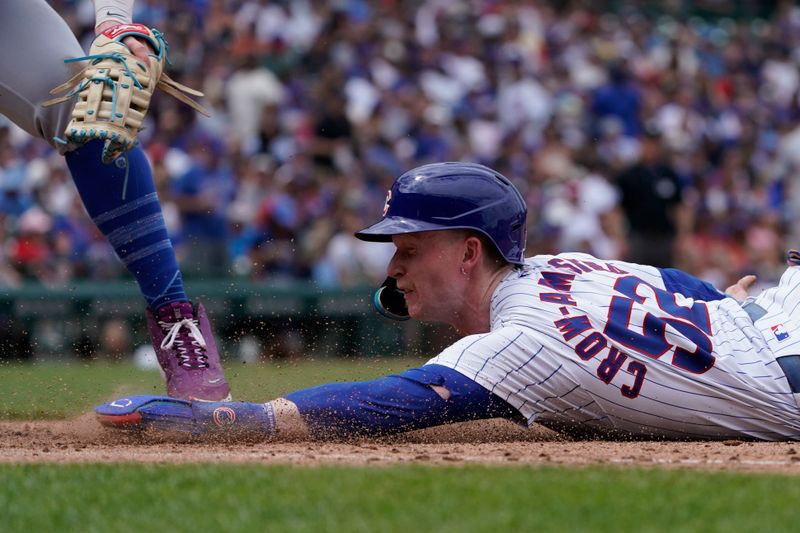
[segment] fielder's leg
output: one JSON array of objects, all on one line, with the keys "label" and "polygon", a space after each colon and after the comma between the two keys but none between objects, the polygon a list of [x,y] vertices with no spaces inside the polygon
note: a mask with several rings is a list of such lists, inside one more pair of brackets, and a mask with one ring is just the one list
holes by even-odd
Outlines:
[{"label": "fielder's leg", "polygon": [[149,164],[142,150],[138,147],[108,166],[101,163],[102,141],[94,141],[81,146],[57,142],[69,120],[73,102],[44,108],[39,104],[50,97],[49,90],[69,79],[80,66],[69,67],[63,59],[82,56],[84,52],[64,20],[43,0],[2,0],[0,4],[0,20],[9,22],[0,33],[0,46],[6,52],[0,55],[0,112],[31,134],[47,141],[66,157],[69,169],[86,210],[135,278],[148,305],[147,319],[154,346],[167,379],[167,391],[171,396],[209,400],[230,399],[229,388],[220,365],[219,355],[203,306],[188,303],[172,245],[167,233]]},{"label": "fielder's leg", "polygon": [[71,115],[71,105],[65,105],[43,108],[40,103],[50,98],[49,91],[71,77],[82,68],[78,64],[64,64],[64,59],[82,56],[84,52],[66,22],[43,0],[1,0],[0,5],[0,21],[4,21],[0,37],[0,48],[3,52],[0,56],[0,112],[31,135],[42,138],[62,153],[75,146],[60,145],[53,138],[62,135]]}]

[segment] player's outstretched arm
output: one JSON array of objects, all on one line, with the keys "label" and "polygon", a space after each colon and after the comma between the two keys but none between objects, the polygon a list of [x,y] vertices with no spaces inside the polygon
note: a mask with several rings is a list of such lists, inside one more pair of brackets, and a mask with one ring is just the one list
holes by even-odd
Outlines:
[{"label": "player's outstretched arm", "polygon": [[444,424],[495,417],[516,418],[518,412],[484,388],[454,370],[438,365],[427,365],[398,374],[364,382],[334,383],[300,390],[263,404],[242,402],[193,402],[160,396],[133,396],[119,399],[95,408],[99,422],[111,427],[163,431],[225,439],[246,437],[264,439],[343,439],[387,435]]}]

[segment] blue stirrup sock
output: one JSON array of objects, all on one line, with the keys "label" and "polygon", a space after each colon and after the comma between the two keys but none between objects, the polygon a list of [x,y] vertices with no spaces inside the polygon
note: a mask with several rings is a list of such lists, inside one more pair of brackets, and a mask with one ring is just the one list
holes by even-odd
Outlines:
[{"label": "blue stirrup sock", "polygon": [[101,232],[105,235],[119,258],[135,278],[142,294],[151,309],[155,311],[167,303],[179,301],[188,301],[173,247],[168,235],[150,166],[142,149],[138,147],[132,149],[111,164],[102,164],[103,140],[93,140],[65,155],[68,167],[87,212]]}]

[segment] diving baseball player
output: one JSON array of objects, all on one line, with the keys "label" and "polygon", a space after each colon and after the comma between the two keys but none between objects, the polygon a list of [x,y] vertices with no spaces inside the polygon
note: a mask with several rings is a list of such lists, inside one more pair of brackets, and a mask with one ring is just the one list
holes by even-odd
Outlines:
[{"label": "diving baseball player", "polygon": [[[294,392],[265,404],[233,402],[204,403],[149,396],[127,397],[98,407],[96,413],[103,424],[228,435],[253,433],[266,437],[288,435],[324,438],[387,434],[451,422],[499,416],[571,432],[654,438],[748,438],[775,440],[800,438],[800,411],[796,402],[800,388],[800,325],[797,321],[800,270],[797,253],[790,254],[790,265],[778,285],[742,302],[681,271],[600,259],[581,253],[524,257],[526,206],[515,186],[501,174],[478,164],[454,162],[427,165],[408,171],[396,180],[387,196],[382,220],[355,235],[367,241],[392,241],[397,249],[388,267],[389,278],[376,294],[375,305],[385,316],[444,322],[464,337],[419,368],[368,382],[328,384]],[[733,294],[743,296],[752,276],[730,289]]]},{"label": "diving baseball player", "polygon": [[64,158],[86,210],[135,279],[147,304],[148,329],[165,375],[168,395],[188,399],[222,400],[230,398],[211,327],[202,305],[191,303],[186,295],[174,251],[167,232],[149,164],[136,138],[154,89],[158,88],[200,110],[199,106],[182,93],[200,94],[177,83],[162,73],[167,57],[167,42],[158,31],[132,22],[133,0],[96,0],[96,37],[87,56],[64,20],[43,0],[1,0],[0,5],[0,47],[5,51],[0,56],[0,112],[27,132],[50,143]]}]

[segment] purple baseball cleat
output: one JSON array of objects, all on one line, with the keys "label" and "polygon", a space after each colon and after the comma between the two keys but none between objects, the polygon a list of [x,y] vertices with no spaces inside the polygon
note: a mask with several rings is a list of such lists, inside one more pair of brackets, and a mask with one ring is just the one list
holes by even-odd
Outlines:
[{"label": "purple baseball cleat", "polygon": [[186,400],[227,401],[231,399],[230,390],[220,363],[220,357],[207,315],[202,304],[193,305],[189,302],[173,302],[162,307],[154,314],[149,308],[146,313],[148,329],[159,362],[164,372],[169,396]]}]

